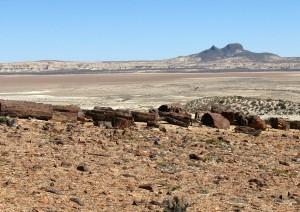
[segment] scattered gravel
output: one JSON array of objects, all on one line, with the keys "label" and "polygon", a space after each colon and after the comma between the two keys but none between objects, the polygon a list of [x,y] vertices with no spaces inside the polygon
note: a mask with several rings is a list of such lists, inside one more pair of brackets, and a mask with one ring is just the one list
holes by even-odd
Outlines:
[{"label": "scattered gravel", "polygon": [[276,117],[280,116],[285,117],[292,119],[300,119],[300,103],[289,101],[269,99],[261,99],[252,97],[232,96],[217,96],[213,97],[205,97],[191,101],[186,104],[186,108],[189,112],[194,113],[198,111],[206,111],[210,110],[211,106],[216,104],[225,106],[235,111],[241,111],[248,115],[249,114],[256,114],[265,117]]}]

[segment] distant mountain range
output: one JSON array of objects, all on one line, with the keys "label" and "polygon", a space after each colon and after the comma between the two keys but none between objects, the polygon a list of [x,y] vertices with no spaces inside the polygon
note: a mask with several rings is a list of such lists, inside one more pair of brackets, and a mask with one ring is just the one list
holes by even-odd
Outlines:
[{"label": "distant mountain range", "polygon": [[255,53],[245,49],[240,43],[233,43],[227,45],[223,48],[212,47],[199,53],[165,60],[147,61],[114,61],[92,62],[61,61],[53,60],[46,60],[30,62],[4,63],[0,63],[0,74],[46,74],[91,73],[146,72],[165,72],[172,73],[181,72],[185,73],[192,72],[217,72],[240,71],[300,71],[300,58],[294,57],[296,58],[281,57],[275,54],[269,53]]}]

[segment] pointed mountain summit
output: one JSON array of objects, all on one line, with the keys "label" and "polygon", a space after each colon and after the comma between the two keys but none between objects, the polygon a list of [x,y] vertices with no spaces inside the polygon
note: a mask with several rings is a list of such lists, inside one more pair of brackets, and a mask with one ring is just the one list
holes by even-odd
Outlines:
[{"label": "pointed mountain summit", "polygon": [[208,49],[196,54],[190,55],[190,57],[195,58],[201,58],[202,61],[213,61],[223,59],[238,57],[241,57],[256,61],[266,61],[278,58],[280,58],[279,56],[271,53],[255,53],[244,49],[244,48],[241,44],[237,43],[232,43],[227,45],[223,48],[217,48],[217,47],[213,45],[210,49]]}]

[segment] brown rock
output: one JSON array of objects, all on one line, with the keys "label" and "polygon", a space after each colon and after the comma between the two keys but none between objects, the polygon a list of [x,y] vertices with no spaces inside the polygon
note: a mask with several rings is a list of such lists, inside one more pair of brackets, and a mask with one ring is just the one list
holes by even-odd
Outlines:
[{"label": "brown rock", "polygon": [[208,112],[203,115],[201,121],[204,125],[217,128],[220,129],[229,129],[230,127],[230,122],[224,117],[220,114],[216,113],[212,113]]},{"label": "brown rock", "polygon": [[153,185],[149,184],[141,184],[143,185],[139,185],[139,188],[147,190],[151,192],[155,192],[154,191]]},{"label": "brown rock", "polygon": [[89,171],[89,169],[87,165],[85,164],[81,164],[77,166],[77,170],[80,171],[85,172]]}]

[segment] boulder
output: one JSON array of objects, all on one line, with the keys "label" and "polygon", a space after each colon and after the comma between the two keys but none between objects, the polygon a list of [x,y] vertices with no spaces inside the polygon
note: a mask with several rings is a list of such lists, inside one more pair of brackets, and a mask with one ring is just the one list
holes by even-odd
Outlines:
[{"label": "boulder", "polygon": [[49,104],[36,103],[32,102],[23,101],[7,100],[0,100],[0,115],[5,116],[15,117],[22,118],[29,118],[29,117],[38,119],[43,120],[48,120],[52,119],[53,113],[53,106]]},{"label": "boulder", "polygon": [[230,128],[230,124],[229,120],[225,118],[225,117],[218,113],[214,113],[208,112],[203,115],[201,121],[204,125],[220,129],[228,129]]},{"label": "boulder", "polygon": [[267,127],[265,121],[260,118],[260,117],[256,115],[251,115],[253,116],[248,116],[247,118],[248,122],[248,126],[253,128],[256,129],[266,130]]},{"label": "boulder", "polygon": [[287,119],[279,118],[271,118],[270,117],[269,122],[272,128],[277,129],[285,130],[289,130],[290,128],[290,124],[288,120]]}]

